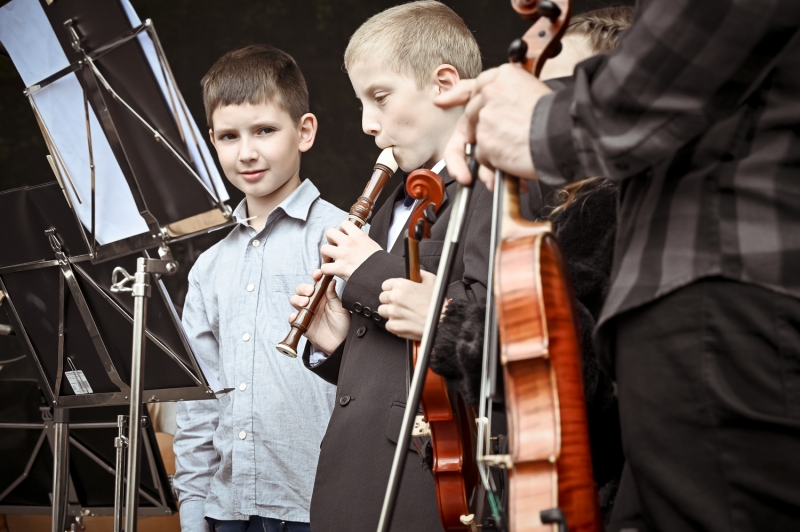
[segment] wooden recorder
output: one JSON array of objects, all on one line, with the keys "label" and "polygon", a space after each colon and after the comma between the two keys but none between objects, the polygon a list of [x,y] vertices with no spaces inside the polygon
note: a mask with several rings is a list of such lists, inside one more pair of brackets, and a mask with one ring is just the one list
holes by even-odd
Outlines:
[{"label": "wooden recorder", "polygon": [[[397,170],[398,166],[390,147],[382,151],[375,164],[372,176],[358,200],[351,208],[347,219],[360,228],[366,224],[371,215],[376,202],[383,188]],[[328,289],[332,276],[324,275],[315,285],[313,294],[310,298],[309,304],[298,313],[286,338],[276,346],[278,351],[294,359],[297,355],[298,345],[301,338],[307,330],[322,298]]]}]

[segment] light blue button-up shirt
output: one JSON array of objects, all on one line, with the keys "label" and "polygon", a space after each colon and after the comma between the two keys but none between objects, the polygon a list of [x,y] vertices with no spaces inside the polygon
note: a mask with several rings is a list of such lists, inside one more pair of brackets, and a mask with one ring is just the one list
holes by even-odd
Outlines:
[{"label": "light blue button-up shirt", "polygon": [[[189,274],[189,288],[182,319],[191,347],[215,372],[224,386],[235,390],[220,399],[177,403],[177,430],[174,443],[177,471],[173,482],[181,503],[181,521],[184,532],[205,530],[204,515],[220,520],[247,520],[252,515],[308,523],[311,494],[321,442],[334,405],[335,388],[304,368],[301,358],[289,358],[274,349],[289,331],[288,317],[293,310],[288,301],[298,284],[310,281],[309,273],[320,265],[319,247],[325,242],[324,232],[346,218],[346,213],[319,198],[319,190],[307,179],[269,215],[263,229],[258,231],[243,221],[224,239],[201,255]],[[233,213],[240,221],[248,217],[244,200]]]}]

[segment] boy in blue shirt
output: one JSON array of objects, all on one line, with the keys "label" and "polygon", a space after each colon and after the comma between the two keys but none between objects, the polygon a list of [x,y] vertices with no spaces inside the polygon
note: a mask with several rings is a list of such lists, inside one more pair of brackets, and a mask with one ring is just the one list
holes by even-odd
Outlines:
[{"label": "boy in blue shirt", "polygon": [[189,274],[189,288],[182,319],[192,350],[210,366],[225,387],[235,390],[218,400],[178,403],[177,415],[175,488],[179,497],[182,531],[231,531],[308,532],[310,500],[319,451],[335,397],[335,387],[306,371],[301,359],[288,358],[274,349],[286,333],[286,315],[291,311],[288,296],[320,262],[319,248],[325,241],[325,230],[339,224],[347,214],[323,200],[310,180],[301,182],[299,173],[301,153],[311,149],[317,129],[317,118],[309,112],[307,84],[291,56],[272,47],[255,45],[231,52],[220,58],[202,80],[204,101],[211,138],[225,175],[246,197],[233,212],[239,223],[227,237],[201,255]]}]

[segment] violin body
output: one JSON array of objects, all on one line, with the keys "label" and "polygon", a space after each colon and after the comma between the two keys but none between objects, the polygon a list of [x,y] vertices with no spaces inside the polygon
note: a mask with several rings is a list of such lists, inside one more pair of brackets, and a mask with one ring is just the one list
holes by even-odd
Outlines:
[{"label": "violin body", "polygon": [[445,531],[449,532],[462,531],[469,531],[470,527],[461,521],[461,517],[471,514],[470,503],[477,484],[477,467],[475,461],[476,431],[475,414],[471,406],[467,405],[458,393],[451,394],[446,385],[445,379],[428,369],[426,376],[421,403],[424,419],[430,427],[433,456],[432,471],[434,478],[440,519]]},{"label": "violin body", "polygon": [[[565,264],[549,222],[530,222],[522,218],[519,209],[519,180],[506,175],[501,180],[502,207],[501,238],[495,257],[494,289],[500,345],[500,359],[503,366],[509,445],[508,469],[509,485],[508,525],[511,532],[555,530],[556,524],[543,524],[540,512],[556,508],[561,510],[570,532],[596,532],[602,530],[598,498],[595,490],[582,375],[582,355],[574,295]],[[547,58],[557,53],[570,15],[570,0],[512,0],[512,5],[519,15],[536,22],[510,52],[511,58],[536,77]]]},{"label": "violin body", "polygon": [[[512,210],[503,220],[503,237],[496,259],[495,287],[501,348],[500,353],[504,371],[510,459],[509,476],[509,529],[513,532],[552,530],[554,525],[542,525],[539,511],[559,507],[564,513],[570,531],[592,532],[601,530],[599,505],[594,485],[589,437],[581,370],[581,349],[572,288],[568,278],[565,264],[549,223],[528,222]],[[506,196],[518,195],[518,181],[513,178],[506,178]]]},{"label": "violin body", "polygon": [[[434,478],[440,520],[445,531],[452,532],[472,530],[471,526],[462,522],[461,517],[471,514],[470,503],[477,484],[477,468],[475,460],[476,437],[477,431],[475,413],[459,394],[450,392],[443,377],[427,369],[421,400],[424,421],[429,424],[432,450],[431,472]],[[418,247],[420,239],[430,236],[430,221],[425,219],[424,211],[430,205],[436,211],[443,201],[444,186],[439,175],[425,169],[420,169],[409,174],[406,183],[407,193],[419,201],[409,220],[409,234],[407,250],[408,277],[413,281],[420,282]],[[413,342],[413,362],[415,366],[419,342]]]}]

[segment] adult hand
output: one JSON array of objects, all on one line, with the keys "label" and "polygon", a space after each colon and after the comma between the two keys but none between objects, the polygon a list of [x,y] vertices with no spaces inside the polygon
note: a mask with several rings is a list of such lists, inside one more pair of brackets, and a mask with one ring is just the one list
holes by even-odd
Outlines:
[{"label": "adult hand", "polygon": [[417,341],[421,340],[430,303],[433,296],[433,287],[436,277],[433,273],[421,270],[422,282],[418,283],[403,278],[387,279],[382,285],[383,291],[379,297],[381,304],[378,308],[378,313],[387,320],[385,326],[386,330],[400,337]]},{"label": "adult hand", "polygon": [[446,108],[467,104],[465,110],[446,148],[445,157],[449,174],[463,184],[471,183],[471,176],[465,162],[465,147],[467,143],[477,142],[476,158],[483,167],[478,175],[491,190],[493,183],[493,169],[499,169],[521,178],[537,178],[529,147],[530,122],[535,105],[542,96],[552,91],[547,86],[516,64],[507,64],[484,72],[475,80],[460,83],[457,87],[438,96],[434,102],[441,107]]},{"label": "adult hand", "polygon": [[344,220],[337,229],[330,229],[326,232],[327,244],[321,246],[320,250],[324,261],[321,267],[324,274],[337,276],[347,281],[355,270],[370,256],[382,248],[363,231],[350,221]]},{"label": "adult hand", "polygon": [[[324,352],[330,354],[345,340],[350,322],[350,314],[343,306],[335,290],[337,280],[332,280],[313,317],[305,336],[312,344]],[[290,297],[290,303],[298,312],[308,304],[310,296],[314,294],[314,285],[304,283],[296,286],[296,293]],[[322,271],[318,269],[312,272],[312,277],[315,282],[321,278]],[[298,313],[294,312],[289,318],[290,323],[294,321]]]}]

